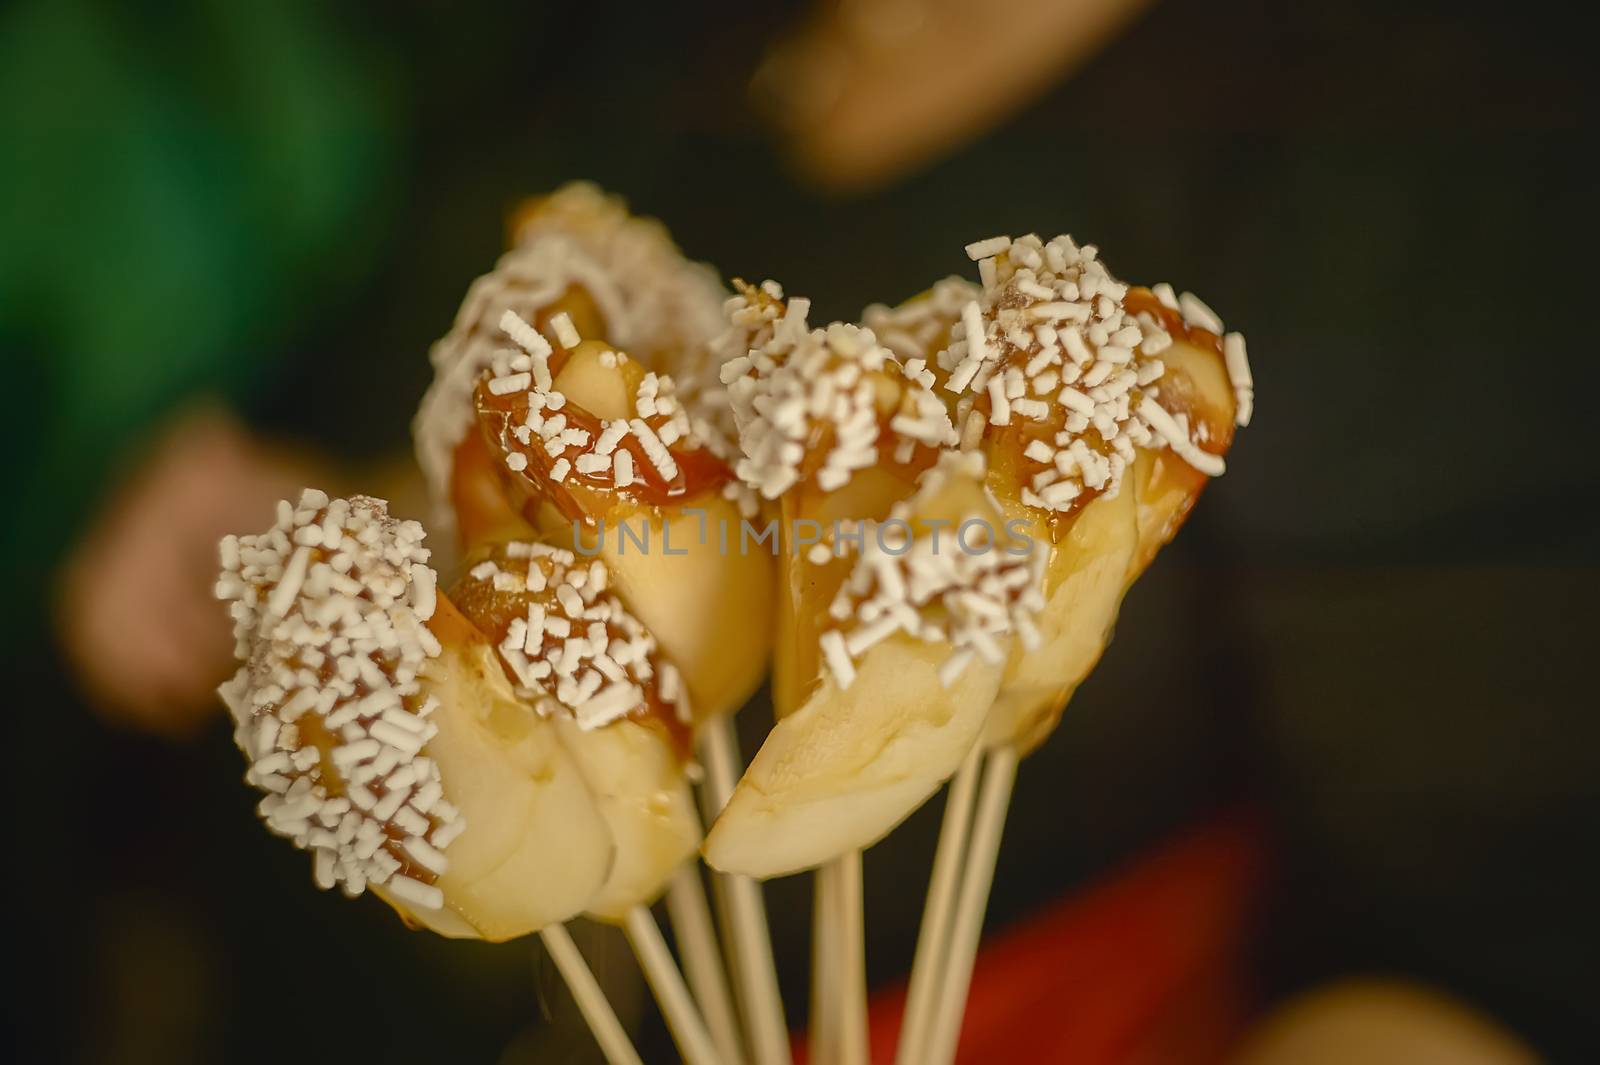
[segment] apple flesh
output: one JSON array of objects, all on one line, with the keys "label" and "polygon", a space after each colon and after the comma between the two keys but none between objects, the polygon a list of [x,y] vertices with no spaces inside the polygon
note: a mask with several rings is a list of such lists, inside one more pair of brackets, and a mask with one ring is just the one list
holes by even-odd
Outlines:
[{"label": "apple flesh", "polygon": [[445,798],[458,808],[467,828],[447,848],[448,870],[435,882],[445,899],[442,910],[428,911],[402,904],[379,888],[378,892],[403,915],[446,936],[503,941],[537,931],[583,912],[605,884],[615,861],[616,845],[600,806],[554,724],[517,699],[489,645],[480,639],[465,642],[443,641],[443,650],[423,674],[426,687],[440,702],[430,719],[439,729],[422,751],[437,764]]},{"label": "apple flesh", "polygon": [[[841,690],[830,673],[816,669],[814,686],[797,708],[780,716],[708,835],[703,849],[707,863],[720,870],[764,878],[800,871],[877,842],[927,799],[956,769],[977,739],[999,687],[1004,662],[991,664],[976,656],[947,688],[938,673],[952,649],[947,642],[925,642],[901,633],[872,646],[855,664],[856,674],[850,686]],[[916,504],[910,522],[945,521],[951,529],[970,516],[984,518],[998,531],[1000,519],[976,478],[952,473],[938,492]],[[805,610],[792,628],[813,642],[833,592],[802,580],[809,561],[790,555],[791,586]],[[785,640],[779,644],[778,659],[804,652],[814,658],[814,648]]]},{"label": "apple flesh", "polygon": [[[987,746],[1015,745],[1025,753],[1037,747],[1054,729],[1071,695],[1097,662],[1109,640],[1124,593],[1180,527],[1209,478],[1169,450],[1141,449],[1116,498],[1097,497],[1074,519],[1060,542],[1051,546],[1045,575],[1046,606],[1036,621],[1044,641],[1039,650],[1025,654],[1016,647],[985,735]],[[1163,403],[1188,413],[1193,424],[1204,423],[1210,439],[1225,450],[1232,437],[1233,396],[1220,355],[1177,339],[1161,356],[1167,368],[1161,382]],[[1049,544],[1042,519],[1016,501],[1016,487],[991,480],[1009,515],[1028,518],[1035,544]]]},{"label": "apple flesh", "polygon": [[584,778],[615,843],[617,854],[603,885],[585,907],[589,915],[612,922],[621,922],[633,907],[651,904],[674,872],[694,855],[701,839],[700,820],[683,774],[683,765],[665,732],[656,726],[626,718],[586,733],[566,716],[552,718]]},{"label": "apple flesh", "polygon": [[901,635],[877,644],[858,663],[852,686],[841,691],[829,676],[802,708],[776,722],[708,836],[704,848],[706,863],[722,871],[764,878],[801,871],[878,841],[920,805],[953,773],[972,745],[998,687],[1000,668],[975,659],[948,689],[937,675],[949,651],[948,644],[927,643]]},{"label": "apple flesh", "polygon": [[1095,499],[1077,516],[1058,543],[1052,544],[1036,511],[1027,519],[1035,550],[1050,551],[1044,573],[1045,606],[1034,619],[1042,640],[1040,646],[1030,652],[1015,644],[983,740],[990,747],[1014,744],[1025,752],[1037,746],[1053,730],[1072,692],[1095,664],[1108,641],[1128,579],[1129,566],[1136,546],[1136,503],[1132,486],[1126,483],[1116,497]]}]

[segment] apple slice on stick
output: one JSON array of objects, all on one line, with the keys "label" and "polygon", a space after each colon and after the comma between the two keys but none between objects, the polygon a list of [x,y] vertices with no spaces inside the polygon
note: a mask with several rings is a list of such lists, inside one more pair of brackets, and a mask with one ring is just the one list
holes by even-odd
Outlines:
[{"label": "apple slice on stick", "polygon": [[[779,505],[781,560],[778,639],[773,688],[777,722],[709,834],[705,850],[709,865],[761,878],[819,866],[816,957],[838,960],[845,975],[860,972],[862,937],[859,902],[860,852],[904,818],[954,769],[979,732],[1009,639],[1010,601],[1004,591],[985,600],[976,587],[1000,580],[998,569],[962,557],[954,530],[968,519],[997,535],[997,515],[983,493],[978,469],[930,468],[955,437],[943,404],[930,392],[931,376],[921,362],[903,364],[867,330],[841,324],[807,330],[805,300],[786,300],[777,284],[737,284],[741,295],[730,303],[734,324],[746,329],[747,352],[724,363],[722,376],[739,430],[741,478]],[[864,981],[846,979],[839,987],[854,986],[838,1011],[840,1044],[826,1047],[848,1061],[865,1058]],[[970,617],[964,595],[997,608],[999,625]],[[829,1040],[829,998],[817,999],[819,1039]],[[898,524],[886,539],[874,522]]]},{"label": "apple slice on stick", "polygon": [[[676,665],[685,690],[686,724],[710,728],[743,703],[764,674],[770,634],[771,555],[731,550],[728,541],[753,503],[687,416],[669,376],[650,373],[611,345],[577,338],[569,321],[555,317],[548,339],[509,313],[501,326],[518,347],[509,357],[499,356],[476,393],[480,427],[514,507],[534,533],[602,563],[619,597],[661,644],[664,657]],[[764,991],[741,983],[745,999],[776,1002],[774,978]]]},{"label": "apple slice on stick", "polygon": [[[1131,290],[1103,268],[1096,249],[1059,237],[1047,243],[1027,237],[978,242],[967,250],[980,262],[983,290],[951,320],[955,299],[941,305],[951,341],[935,359],[944,389],[955,397],[954,412],[966,447],[981,448],[990,458],[990,484],[1007,513],[1025,519],[1035,538],[1049,543],[1038,653],[1014,653],[983,742],[990,751],[982,804],[975,820],[966,804],[951,803],[935,866],[949,868],[947,847],[966,854],[967,869],[952,921],[930,923],[928,948],[919,945],[898,1061],[947,1061],[953,1051],[1016,759],[1053,731],[1068,698],[1102,653],[1125,590],[1181,523],[1206,480],[1222,472],[1238,406],[1254,401],[1241,337],[1220,338],[1221,324],[1195,297],[1174,298],[1169,290]],[[971,823],[976,834],[970,851],[962,826]]]},{"label": "apple slice on stick", "polygon": [[[580,913],[604,882],[615,848],[598,806],[552,724],[514,697],[483,636],[438,594],[417,523],[391,520],[383,503],[363,496],[342,501],[308,489],[297,505],[281,504],[277,524],[264,535],[225,538],[219,595],[231,600],[242,667],[223,692],[236,717],[236,737],[253,763],[248,778],[269,793],[260,808],[270,827],[314,852],[318,883],[356,893],[368,886],[380,889],[416,920],[449,934],[503,940]],[[553,846],[568,856],[556,866],[547,861]]]},{"label": "apple slice on stick", "polygon": [[[1009,633],[997,636],[946,608],[952,581],[970,573],[952,531],[939,552],[937,524],[994,513],[972,471],[937,470],[911,510],[897,512],[954,436],[945,407],[930,391],[931,376],[919,361],[905,365],[868,330],[839,323],[813,330],[805,326],[806,301],[784,299],[781,288],[770,282],[758,288],[739,284],[750,351],[726,363],[721,374],[739,427],[740,478],[780,504],[781,577],[773,691],[777,722],[709,835],[704,853],[713,867],[760,877],[799,871],[869,845],[903,819],[955,768],[975,737],[994,690],[996,661],[981,661],[980,649],[1000,656]],[[914,596],[900,582],[907,552],[918,569]],[[913,530],[907,519],[936,523],[930,537]],[[885,541],[880,523],[892,517],[897,526]]]},{"label": "apple slice on stick", "polygon": [[[579,183],[525,205],[515,225],[515,245],[492,272],[472,285],[451,332],[431,352],[437,375],[414,423],[419,457],[431,489],[440,524],[456,523],[463,547],[534,537],[535,527],[506,499],[504,471],[476,425],[474,391],[508,341],[500,327],[508,311],[521,315],[537,330],[552,331],[554,321],[562,322],[561,338],[579,332],[640,351],[654,368],[690,369],[705,363],[712,333],[721,328],[721,303],[725,294],[708,268],[685,261],[657,222],[629,217],[621,202]],[[741,700],[759,678],[765,648],[722,674],[732,682],[700,689],[703,670],[694,669],[695,705],[705,711]],[[692,642],[705,631],[677,624],[683,617],[705,617],[706,610],[682,615],[683,594],[669,601],[658,587],[645,587],[634,600],[646,604],[651,628],[688,638],[690,654],[706,657]],[[718,954],[714,942],[701,942],[688,952],[699,958]],[[698,885],[680,877],[673,891],[680,897]],[[765,583],[743,581],[736,587],[760,595]],[[726,1002],[708,1004],[708,1012],[726,1016]],[[720,983],[703,977],[697,986],[712,992]],[[680,589],[705,572],[684,574]],[[703,535],[706,519],[702,514],[697,524]]]},{"label": "apple slice on stick", "polygon": [[873,844],[914,810],[959,766],[979,734],[998,689],[1013,631],[1034,607],[1035,566],[1023,546],[1003,543],[1003,523],[983,487],[981,456],[951,456],[925,473],[915,497],[890,509],[889,518],[867,537],[825,612],[808,612],[793,628],[822,646],[820,674],[799,707],[778,720],[706,840],[706,858],[713,866],[766,877],[806,869]]},{"label": "apple slice on stick", "polygon": [[580,912],[606,881],[615,849],[605,818],[552,724],[516,698],[484,636],[439,593],[420,525],[390,519],[384,502],[366,497],[336,500],[309,488],[296,504],[281,503],[274,527],[261,535],[223,538],[217,595],[230,602],[241,669],[220,691],[235,718],[235,739],[251,763],[247,779],[267,793],[259,808],[269,828],[312,852],[315,882],[355,895],[370,888],[412,924],[454,937],[501,939],[542,931],[610,1062],[625,1065],[638,1060],[587,968],[560,931],[560,923]]}]

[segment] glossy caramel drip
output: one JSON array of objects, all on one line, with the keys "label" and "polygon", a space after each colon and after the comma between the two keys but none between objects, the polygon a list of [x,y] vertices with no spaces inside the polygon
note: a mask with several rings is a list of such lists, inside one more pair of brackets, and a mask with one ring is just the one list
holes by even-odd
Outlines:
[{"label": "glossy caramel drip", "polygon": [[[677,467],[677,475],[668,481],[654,466],[637,436],[631,433],[618,443],[615,450],[629,452],[633,465],[633,483],[618,488],[612,470],[585,474],[570,466],[563,481],[556,481],[551,472],[559,459],[550,457],[537,436],[525,445],[511,432],[526,419],[530,403],[526,393],[496,397],[483,381],[475,392],[478,425],[490,452],[501,456],[495,467],[503,483],[509,487],[530,522],[536,522],[537,511],[545,501],[552,503],[567,519],[591,524],[598,516],[586,509],[571,490],[576,487],[618,494],[647,506],[662,507],[679,505],[721,487],[734,477],[728,465],[704,447],[687,448],[676,446],[669,448]],[[602,420],[570,401],[558,412],[565,416],[567,427],[585,430],[593,443],[603,431]],[[512,471],[503,460],[512,453],[520,453],[528,462],[522,471]],[[560,371],[556,356],[552,357],[552,376]]]},{"label": "glossy caramel drip", "polygon": [[[1036,439],[1052,445],[1056,434],[1064,429],[1069,411],[1051,397],[1049,416],[1043,419],[1012,418],[1010,425],[996,426],[985,423],[985,446],[992,482],[1008,487],[1006,495],[1015,494],[1016,486],[1029,484],[1034,475],[1050,466],[1025,454],[1026,448]],[[1064,538],[1083,509],[1106,492],[1106,487],[1096,488],[1084,485],[1068,510],[1033,511],[1041,517],[1051,543],[1058,543]],[[1108,456],[1115,452],[1092,424],[1076,435],[1091,451]],[[982,412],[987,420],[990,407],[989,397],[984,393],[975,397],[974,409]]]}]

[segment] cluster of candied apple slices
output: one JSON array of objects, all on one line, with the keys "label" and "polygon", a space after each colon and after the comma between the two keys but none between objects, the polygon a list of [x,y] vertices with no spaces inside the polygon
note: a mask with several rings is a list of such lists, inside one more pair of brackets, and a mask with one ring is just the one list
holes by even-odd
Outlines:
[{"label": "cluster of candied apple slices", "polygon": [[[882,595],[853,600],[842,594],[884,550],[865,553],[852,576],[849,553],[825,542],[782,552],[773,700],[779,721],[707,841],[707,859],[718,867],[765,877],[817,864],[881,837],[954,771],[981,730],[990,746],[1033,746],[1049,732],[1072,690],[1097,660],[1130,577],[1175,530],[1206,478],[1221,473],[1238,401],[1242,415],[1252,389],[1238,334],[1223,336],[1213,314],[1192,296],[1132,288],[1111,275],[1092,246],[1030,237],[981,241],[967,249],[980,263],[981,285],[950,278],[898,308],[869,307],[870,329],[842,324],[807,330],[802,300],[785,301],[779,286],[745,287],[731,308],[746,324],[751,347],[721,369],[743,454],[735,472],[779,508],[785,536],[811,523],[824,529],[886,521],[927,496],[918,486],[945,454],[963,456],[960,475],[977,483],[970,499],[948,506],[947,521],[1007,530],[1030,549],[1031,569],[1006,610],[991,605],[981,643],[941,655],[935,694],[906,682],[919,672],[908,662],[874,666],[871,654],[891,635],[914,637],[917,622],[887,610]],[[971,584],[965,596],[982,601],[978,571],[952,535],[941,557],[924,536],[909,557]],[[987,687],[965,672],[976,647],[999,674]]]},{"label": "cluster of candied apple slices", "polygon": [[[899,1061],[949,1062],[1017,758],[1045,738],[1104,648],[1125,590],[1176,531],[1252,411],[1254,388],[1242,339],[1192,294],[1128,286],[1072,238],[998,237],[968,246],[980,283],[950,277],[897,307],[869,306],[861,324],[809,324],[810,304],[771,281],[726,292],[708,268],[684,260],[663,230],[585,184],[530,203],[517,217],[515,247],[470,288],[452,329],[430,352],[436,375],[413,424],[419,461],[460,578],[442,591],[418,523],[391,519],[382,501],[307,493],[264,534],[224,539],[218,596],[231,600],[241,668],[224,690],[268,827],[312,852],[317,883],[379,894],[411,922],[457,937],[544,936],[611,1062],[638,1059],[560,924],[582,913],[625,927],[686,1061],[783,1065],[788,1047],[757,879],[818,868],[816,1059],[865,1063],[859,856],[954,776],[913,974]],[[761,683],[771,658],[774,725],[742,776],[729,719]],[[715,868],[740,1011],[735,1010],[693,855]],[[681,978],[646,907],[665,892],[689,980]],[[714,822],[704,838],[690,778]]]}]

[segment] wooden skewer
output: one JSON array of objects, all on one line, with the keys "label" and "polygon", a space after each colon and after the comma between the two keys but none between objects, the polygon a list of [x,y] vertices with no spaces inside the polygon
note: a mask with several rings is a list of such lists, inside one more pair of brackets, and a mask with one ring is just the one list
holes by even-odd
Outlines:
[{"label": "wooden skewer", "polygon": [[839,970],[838,991],[840,1001],[838,1065],[869,1065],[869,1041],[865,963],[862,853],[859,849],[848,852],[832,863],[836,869],[834,890],[837,915],[835,923],[839,945],[837,949]]},{"label": "wooden skewer", "polygon": [[696,862],[683,865],[673,877],[666,898],[674,935],[689,983],[719,1054],[730,1065],[744,1062],[742,1040],[704,888]]},{"label": "wooden skewer", "polygon": [[700,1015],[661,933],[648,908],[638,904],[627,911],[624,922],[625,931],[686,1065],[722,1065],[722,1060]]},{"label": "wooden skewer", "polygon": [[948,1065],[954,1059],[965,1011],[965,1006],[1002,835],[1017,768],[1018,754],[1013,746],[992,749],[987,758],[971,844],[962,881],[948,953],[942,968],[932,1030],[922,1062],[928,1065]]},{"label": "wooden skewer", "polygon": [[837,1059],[839,1046],[839,998],[836,991],[840,984],[839,943],[836,925],[839,914],[835,886],[836,868],[833,862],[817,867],[813,874],[813,925],[810,1023],[808,1036],[810,1061],[824,1065]]},{"label": "wooden skewer", "polygon": [[570,990],[609,1065],[643,1065],[641,1060],[595,977],[564,926],[556,923],[539,932],[543,943]]},{"label": "wooden skewer", "polygon": [[[737,972],[736,991],[750,1037],[754,1065],[791,1065],[787,1027],[773,957],[760,884],[745,876],[717,873],[716,877],[726,909],[727,927],[724,935],[732,943]],[[740,759],[730,719],[725,716],[713,720],[703,729],[707,784],[714,809],[720,811],[731,796],[738,779]]]},{"label": "wooden skewer", "polygon": [[921,1065],[931,1024],[930,1014],[947,957],[960,876],[972,824],[982,752],[976,745],[951,780],[936,850],[909,983],[896,1060],[897,1065]]}]

